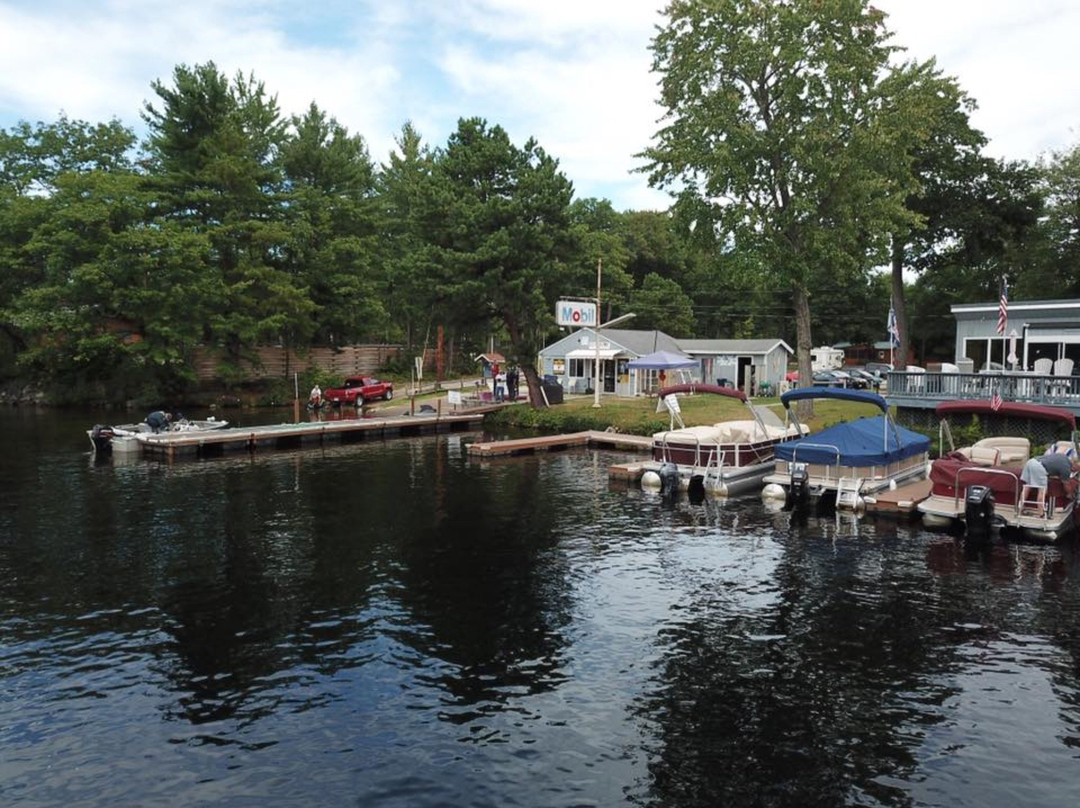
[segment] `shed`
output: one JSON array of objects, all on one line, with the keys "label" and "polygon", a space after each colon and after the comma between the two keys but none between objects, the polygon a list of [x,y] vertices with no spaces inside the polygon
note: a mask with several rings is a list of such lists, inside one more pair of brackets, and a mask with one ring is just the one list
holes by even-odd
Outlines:
[{"label": "shed", "polygon": [[690,339],[678,341],[679,347],[686,353],[700,360],[702,381],[729,385],[754,395],[778,391],[785,377],[789,358],[795,353],[782,339]]},{"label": "shed", "polygon": [[[757,394],[766,390],[779,390],[792,349],[780,339],[723,340],[701,339],[677,339],[659,330],[646,331],[613,329],[600,329],[599,334],[601,392],[626,396],[648,394],[660,386],[660,373],[664,373],[666,383],[696,380],[714,383],[722,380],[731,386]],[[554,376],[568,393],[584,393],[592,389],[597,352],[596,331],[583,327],[545,347],[539,354],[540,374]],[[689,370],[636,370],[628,367],[629,361],[658,351],[683,353],[697,360],[698,366]]]},{"label": "shed", "polygon": [[501,368],[505,368],[506,362],[505,358],[502,354],[495,352],[490,352],[477,355],[473,360],[480,363],[482,374],[484,378],[491,378],[495,375],[493,371],[494,366],[497,365]]}]

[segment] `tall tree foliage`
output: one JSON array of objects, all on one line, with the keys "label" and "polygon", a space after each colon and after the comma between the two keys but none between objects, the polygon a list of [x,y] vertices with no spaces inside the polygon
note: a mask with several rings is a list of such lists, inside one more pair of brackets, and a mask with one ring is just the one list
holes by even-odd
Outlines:
[{"label": "tall tree foliage", "polygon": [[383,268],[385,300],[390,316],[402,326],[409,348],[419,344],[422,350],[428,344],[432,328],[439,323],[452,322],[456,319],[452,310],[441,305],[440,297],[428,281],[432,274],[432,253],[424,233],[423,214],[423,200],[430,190],[434,168],[434,156],[431,149],[426,146],[420,133],[411,123],[406,123],[395,139],[396,149],[392,150],[377,176],[379,215],[379,237],[385,253]]},{"label": "tall tree foliage", "polygon": [[790,289],[795,315],[800,373],[810,375],[811,291],[823,280],[858,276],[869,268],[871,249],[884,247],[879,236],[905,221],[903,171],[888,159],[897,137],[884,126],[879,81],[891,56],[882,14],[860,0],[674,0],[668,7],[668,23],[653,40],[654,68],[661,76],[661,100],[668,113],[652,147],[645,151],[652,184],[679,188],[684,202],[703,214],[702,226],[714,226],[724,242],[758,255],[777,287]]},{"label": "tall tree foliage", "polygon": [[218,304],[207,324],[207,340],[224,348],[223,371],[237,370],[238,361],[259,343],[282,338],[287,332],[310,334],[313,303],[306,287],[287,267],[285,248],[289,239],[282,208],[282,171],[276,159],[286,131],[276,101],[255,78],[239,75],[230,83],[212,62],[192,68],[181,65],[174,70],[172,86],[156,80],[152,86],[159,104],[147,102],[142,113],[150,134],[146,146],[155,170],[155,188],[162,198],[161,218],[207,237],[212,248],[207,269],[212,270]]},{"label": "tall tree foliage", "polygon": [[511,343],[511,360],[519,362],[528,382],[532,404],[541,405],[539,380],[533,362],[553,319],[553,301],[564,292],[565,268],[578,257],[568,218],[573,186],[558,169],[558,164],[531,139],[522,147],[516,147],[502,128],[475,118],[461,120],[446,147],[436,155],[433,182],[426,197],[422,220],[434,248],[438,272],[435,284],[440,300],[466,315],[503,325]]},{"label": "tall tree foliage", "polygon": [[1033,298],[1057,298],[1080,296],[1080,144],[1070,148],[1052,152],[1044,157],[1038,165],[1038,187],[1041,198],[1045,199],[1045,215],[1038,238],[1031,246],[1038,258],[1038,263],[1017,285],[1017,292]]},{"label": "tall tree foliage", "polygon": [[307,290],[312,306],[306,323],[294,322],[289,325],[290,343],[302,346],[313,340],[320,343],[343,344],[385,336],[388,317],[379,270],[382,243],[379,237],[374,167],[362,137],[350,134],[346,128],[312,104],[304,115],[291,118],[290,131],[279,147],[279,159],[285,182],[285,222],[288,230],[285,267],[296,285]]},{"label": "tall tree foliage", "polygon": [[65,379],[64,390],[77,395],[93,395],[83,385],[135,389],[161,376],[170,358],[162,340],[129,338],[152,319],[162,319],[164,311],[143,311],[131,284],[141,278],[133,264],[144,257],[131,253],[127,230],[143,221],[147,203],[133,166],[135,135],[115,121],[105,124],[92,124],[61,117],[55,124],[22,124],[0,134],[0,261],[4,269],[0,283],[0,308],[4,332],[18,349],[22,368],[48,377]]}]

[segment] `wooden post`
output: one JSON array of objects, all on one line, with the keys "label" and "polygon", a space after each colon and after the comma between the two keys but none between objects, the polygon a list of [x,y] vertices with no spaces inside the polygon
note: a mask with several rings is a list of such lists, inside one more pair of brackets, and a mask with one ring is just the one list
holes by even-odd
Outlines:
[{"label": "wooden post", "polygon": [[294,371],[294,423],[300,423],[300,409],[298,383],[298,374]]}]

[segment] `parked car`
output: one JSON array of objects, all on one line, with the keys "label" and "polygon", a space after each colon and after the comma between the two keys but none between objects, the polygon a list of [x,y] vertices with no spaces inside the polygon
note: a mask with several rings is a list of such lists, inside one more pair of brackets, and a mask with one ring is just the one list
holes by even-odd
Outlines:
[{"label": "parked car", "polygon": [[342,387],[332,388],[323,391],[323,399],[335,405],[349,404],[358,406],[368,401],[378,399],[389,400],[393,399],[393,383],[381,381],[372,377],[363,376],[347,377]]},{"label": "parked car", "polygon": [[890,363],[881,363],[869,362],[866,363],[865,370],[871,373],[875,373],[884,377],[885,374],[894,369]]},{"label": "parked car", "polygon": [[864,381],[867,388],[871,388],[877,391],[882,385],[885,379],[882,375],[858,368],[853,368],[848,371],[851,375]]},{"label": "parked car", "polygon": [[865,389],[869,386],[868,382],[860,377],[855,376],[845,370],[840,370],[835,369],[815,372],[813,377],[815,385],[826,386],[835,386],[844,387],[852,389]]},{"label": "parked car", "polygon": [[826,386],[837,387],[842,386],[841,380],[834,375],[833,371],[815,371],[812,376],[812,382],[814,386]]}]

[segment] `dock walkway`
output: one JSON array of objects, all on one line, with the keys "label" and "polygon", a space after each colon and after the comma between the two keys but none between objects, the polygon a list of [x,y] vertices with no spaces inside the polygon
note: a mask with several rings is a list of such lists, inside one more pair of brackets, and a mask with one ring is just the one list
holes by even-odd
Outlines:
[{"label": "dock walkway", "polygon": [[652,437],[593,430],[574,433],[475,443],[469,444],[468,454],[485,457],[522,455],[545,451],[555,451],[571,448],[582,448],[586,447],[650,451],[652,444]]},{"label": "dock walkway", "polygon": [[365,440],[412,436],[445,432],[469,431],[479,428],[483,419],[483,412],[369,418],[336,421],[233,427],[215,430],[185,431],[140,435],[143,456],[170,459],[182,456],[210,456],[222,454],[227,451],[292,448],[311,445],[356,442]]}]

